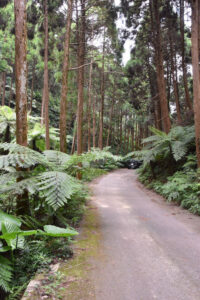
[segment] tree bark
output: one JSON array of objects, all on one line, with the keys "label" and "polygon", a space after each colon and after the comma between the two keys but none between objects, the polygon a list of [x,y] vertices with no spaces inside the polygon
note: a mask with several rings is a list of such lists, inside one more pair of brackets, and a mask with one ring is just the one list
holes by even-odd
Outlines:
[{"label": "tree bark", "polygon": [[15,59],[16,81],[16,119],[17,117],[16,124],[16,135],[17,143],[24,146],[27,146],[27,89],[26,91],[27,83],[27,61],[26,57],[27,49],[27,39],[26,16],[26,0],[15,0]]},{"label": "tree bark", "polygon": [[96,98],[94,96],[93,99],[93,148],[97,147],[96,146],[96,104],[95,106],[96,102]]},{"label": "tree bark", "polygon": [[13,79],[14,75],[15,74],[12,74],[11,79],[10,93],[8,106],[10,107],[12,99],[13,99],[13,83],[14,77]]},{"label": "tree bark", "polygon": [[35,78],[35,63],[37,62],[34,61],[32,73],[32,77],[31,90],[31,94],[30,105],[30,109],[29,107],[30,115],[32,113],[32,109],[33,97],[34,88]]},{"label": "tree bark", "polygon": [[2,102],[2,106],[6,105],[5,104],[5,98],[6,84],[6,72],[4,72],[3,75],[3,89]]},{"label": "tree bark", "polygon": [[[79,34],[78,49],[78,66],[82,66],[78,69],[78,96],[77,117],[77,154],[80,155],[82,154],[82,129],[83,113],[84,93],[84,72],[85,52],[85,34],[86,22],[85,17],[86,19],[85,6],[86,0],[81,0],[81,21]],[[81,174],[78,174],[78,178],[81,179]]]},{"label": "tree bark", "polygon": [[172,39],[171,34],[170,32],[169,34],[170,45],[170,49],[171,67],[172,79],[173,83],[173,87],[175,99],[177,115],[178,124],[180,125],[182,122],[180,106],[179,97],[178,89],[178,85],[176,76],[174,60],[174,48]]},{"label": "tree bark", "polygon": [[45,17],[44,21],[45,35],[45,48],[44,67],[44,92],[43,97],[44,95],[45,111],[45,128],[46,132],[45,137],[46,148],[47,150],[50,149],[49,127],[49,95],[48,76],[48,4],[48,0],[45,0]]},{"label": "tree bark", "polygon": [[192,0],[192,55],[193,77],[193,83],[194,105],[194,113],[195,125],[196,147],[196,151],[198,167],[200,167],[200,83],[199,62],[199,26],[198,26],[200,18],[199,9],[200,11],[200,0]]},{"label": "tree bark", "polygon": [[185,98],[187,107],[191,110],[193,110],[192,104],[189,93],[187,77],[187,69],[185,63],[185,46],[184,29],[184,1],[186,0],[180,0],[180,24],[181,42],[181,52],[182,64],[183,78],[185,94]]},{"label": "tree bark", "polygon": [[[23,146],[27,146],[27,60],[26,56],[27,52],[27,38],[26,15],[26,0],[14,0],[15,22],[15,67],[16,77],[15,75],[16,81],[16,140],[18,144]],[[29,210],[28,199],[28,192],[24,191],[22,195],[18,196],[17,202],[17,206],[16,211],[18,215],[27,214]]]},{"label": "tree bark", "polygon": [[166,84],[164,76],[163,58],[162,43],[161,29],[160,22],[160,15],[159,10],[160,6],[159,4],[159,0],[153,0],[155,1],[150,0],[150,8],[152,12],[153,21],[152,19],[154,34],[154,43],[153,43],[155,51],[156,64],[157,80],[159,95],[161,111],[162,121],[165,133],[169,133],[171,126],[171,121],[169,115],[169,110],[166,92]]},{"label": "tree bark", "polygon": [[112,100],[110,112],[109,117],[109,125],[107,137],[106,146],[107,147],[109,146],[110,138],[110,134],[112,126],[112,119],[114,106],[115,98],[115,84],[114,87],[113,96]]},{"label": "tree bark", "polygon": [[67,115],[66,117],[67,109],[67,103],[68,83],[68,79],[69,59],[69,50],[70,42],[71,24],[72,18],[73,4],[73,0],[68,0],[68,11],[66,27],[65,39],[64,58],[63,68],[62,79],[62,89],[61,93],[60,112],[60,151],[66,153],[67,151],[66,136],[66,131]]},{"label": "tree bark", "polygon": [[91,103],[92,93],[91,95],[92,91],[92,79],[93,63],[93,59],[91,59],[90,69],[89,74],[89,80],[88,97],[88,119],[87,117],[88,121],[88,151],[91,151]]},{"label": "tree bark", "polygon": [[103,46],[102,61],[101,78],[101,101],[100,118],[99,135],[98,147],[102,150],[103,148],[103,126],[104,110],[104,106],[105,88],[105,75],[104,71],[105,63],[105,28],[104,26],[103,41]]}]

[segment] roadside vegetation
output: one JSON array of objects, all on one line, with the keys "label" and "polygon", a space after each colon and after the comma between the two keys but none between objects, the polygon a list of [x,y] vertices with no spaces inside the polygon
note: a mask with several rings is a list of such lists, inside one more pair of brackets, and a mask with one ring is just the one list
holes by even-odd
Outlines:
[{"label": "roadside vegetation", "polygon": [[[78,233],[78,225],[84,213],[89,193],[85,184],[97,177],[122,166],[123,161],[122,156],[129,157],[133,155],[144,162],[139,171],[141,181],[167,198],[196,214],[200,214],[199,193],[200,140],[199,73],[199,32],[200,16],[199,1],[176,0],[122,1],[100,0],[0,0],[0,210],[0,299],[20,299],[27,284],[36,272],[61,259],[68,259],[72,254],[70,243]],[[132,44],[130,56],[128,60],[126,42]]]}]

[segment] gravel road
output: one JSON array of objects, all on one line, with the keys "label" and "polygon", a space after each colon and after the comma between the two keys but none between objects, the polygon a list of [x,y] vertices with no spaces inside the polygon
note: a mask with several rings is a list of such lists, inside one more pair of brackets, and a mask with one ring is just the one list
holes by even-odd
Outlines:
[{"label": "gravel road", "polygon": [[164,300],[200,300],[200,217],[195,216],[184,210],[172,204],[167,203],[158,195],[144,188],[137,180],[137,176],[135,171],[122,169],[113,172],[99,179],[93,184],[94,200],[100,216],[100,226],[103,238],[102,239],[103,258],[94,262],[94,267],[92,272],[92,276],[95,282],[96,300],[149,300],[153,299]]}]

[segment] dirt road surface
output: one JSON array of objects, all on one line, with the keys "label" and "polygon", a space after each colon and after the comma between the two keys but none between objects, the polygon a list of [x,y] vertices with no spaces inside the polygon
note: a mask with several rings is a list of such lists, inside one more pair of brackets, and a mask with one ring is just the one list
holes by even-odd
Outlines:
[{"label": "dirt road surface", "polygon": [[115,171],[99,179],[93,184],[94,202],[97,207],[99,212],[102,235],[102,240],[103,258],[95,261],[92,276],[95,282],[95,286],[96,300],[150,300],[154,299],[163,300],[200,300],[200,217],[195,216],[184,210],[172,204],[167,203],[158,195],[144,188],[137,180],[137,176],[135,171],[123,169]]}]

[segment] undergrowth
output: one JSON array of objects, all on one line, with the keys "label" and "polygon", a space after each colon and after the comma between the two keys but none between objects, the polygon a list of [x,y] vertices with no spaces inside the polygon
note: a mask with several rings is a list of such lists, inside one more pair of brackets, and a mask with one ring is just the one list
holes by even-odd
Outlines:
[{"label": "undergrowth", "polygon": [[139,171],[139,180],[147,186],[163,196],[170,202],[174,202],[193,213],[200,215],[200,174],[197,168],[197,159],[194,153],[195,147],[195,142],[193,130],[193,127],[190,126],[186,127],[174,127],[168,135],[156,129],[151,129],[155,135],[144,140],[145,147],[144,150],[136,152],[134,155],[143,159],[143,164]]}]

